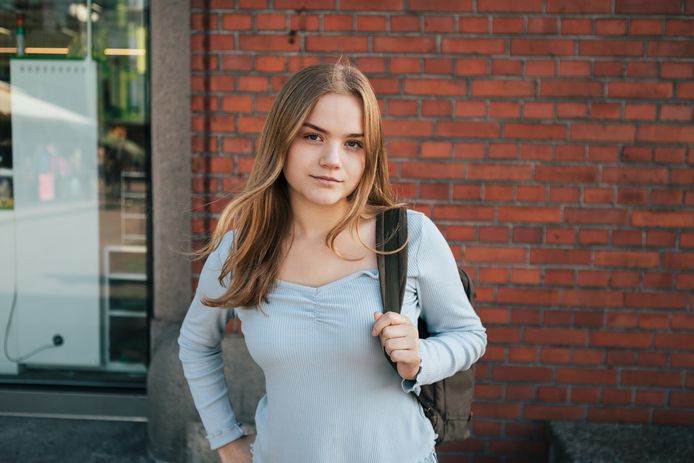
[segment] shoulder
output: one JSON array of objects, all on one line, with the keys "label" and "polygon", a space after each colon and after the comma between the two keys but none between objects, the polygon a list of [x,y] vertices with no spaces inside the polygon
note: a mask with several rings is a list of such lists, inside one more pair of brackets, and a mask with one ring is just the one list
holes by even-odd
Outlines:
[{"label": "shoulder", "polygon": [[421,212],[410,209],[407,209],[408,235],[411,244],[418,244],[422,237],[427,237],[433,232],[440,234],[439,230],[432,220],[428,216]]},{"label": "shoulder", "polygon": [[234,234],[234,230],[230,230],[225,233],[222,237],[218,245],[213,252],[219,256],[220,261],[224,261],[228,255],[232,245],[233,245]]}]

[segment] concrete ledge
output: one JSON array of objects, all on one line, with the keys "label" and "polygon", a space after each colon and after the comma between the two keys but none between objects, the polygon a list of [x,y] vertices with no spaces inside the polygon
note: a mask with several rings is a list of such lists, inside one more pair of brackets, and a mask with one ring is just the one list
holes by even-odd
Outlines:
[{"label": "concrete ledge", "polygon": [[642,462],[655,463],[691,463],[694,459],[694,427],[650,425],[640,425],[613,423],[551,422],[548,429],[550,442],[549,463],[638,463]]}]

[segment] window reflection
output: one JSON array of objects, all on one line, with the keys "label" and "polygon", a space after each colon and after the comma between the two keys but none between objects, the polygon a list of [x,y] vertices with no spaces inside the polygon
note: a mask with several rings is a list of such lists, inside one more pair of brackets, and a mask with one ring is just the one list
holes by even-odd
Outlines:
[{"label": "window reflection", "polygon": [[140,0],[114,0],[91,2],[91,12],[85,1],[0,1],[0,342],[8,346],[0,351],[0,382],[31,382],[78,383],[85,379],[142,385],[148,359],[148,330],[147,221],[149,123],[147,89],[147,2]]}]

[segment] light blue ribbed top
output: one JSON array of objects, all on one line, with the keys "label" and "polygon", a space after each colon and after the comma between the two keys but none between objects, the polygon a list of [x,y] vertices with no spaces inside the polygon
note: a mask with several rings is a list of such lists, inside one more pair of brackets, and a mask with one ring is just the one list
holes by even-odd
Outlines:
[{"label": "light blue ribbed top", "polygon": [[[383,311],[377,269],[358,271],[317,288],[278,280],[261,312],[255,308],[235,308],[234,313],[242,322],[242,329],[249,352],[265,374],[266,393],[257,406],[253,463],[382,463],[425,462],[432,455],[436,434],[411,391],[418,394],[420,385],[433,383],[469,367],[483,355],[486,345],[486,332],[466,296],[458,275],[455,260],[445,239],[431,220],[419,212],[408,211],[409,243],[407,287],[401,313],[409,317],[415,325],[420,314],[428,326],[430,337],[420,341],[421,369],[416,381],[403,381],[388,363],[381,349],[378,337],[372,337],[373,311]],[[218,283],[218,277],[233,240],[233,232],[229,232],[205,262],[196,293],[183,323],[178,341],[184,372],[212,448],[215,449],[243,435],[230,403],[224,378],[221,345],[227,318],[226,310],[204,306],[200,298],[221,296],[227,290]]]}]

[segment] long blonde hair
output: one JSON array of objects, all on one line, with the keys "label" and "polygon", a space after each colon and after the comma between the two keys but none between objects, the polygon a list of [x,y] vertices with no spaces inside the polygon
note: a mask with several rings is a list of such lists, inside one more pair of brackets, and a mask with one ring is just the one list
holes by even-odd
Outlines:
[{"label": "long blonde hair", "polygon": [[336,238],[344,229],[357,230],[367,204],[373,213],[401,205],[395,202],[390,184],[383,135],[382,119],[375,94],[366,76],[353,66],[339,62],[332,64],[322,63],[309,66],[295,73],[285,84],[274,101],[261,132],[254,166],[243,191],[226,205],[208,243],[193,254],[199,259],[208,255],[216,249],[227,231],[234,229],[233,242],[219,276],[219,281],[223,286],[226,276],[231,275],[227,290],[220,298],[203,298],[203,304],[212,307],[245,307],[260,306],[275,282],[283,256],[283,244],[288,233],[292,216],[286,180],[282,172],[290,145],[319,98],[328,93],[336,93],[356,96],[361,101],[363,108],[365,167],[363,174],[355,190],[348,198],[350,206],[347,215],[336,224],[326,236],[326,245],[337,254],[334,243]]}]

